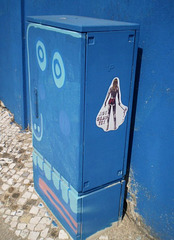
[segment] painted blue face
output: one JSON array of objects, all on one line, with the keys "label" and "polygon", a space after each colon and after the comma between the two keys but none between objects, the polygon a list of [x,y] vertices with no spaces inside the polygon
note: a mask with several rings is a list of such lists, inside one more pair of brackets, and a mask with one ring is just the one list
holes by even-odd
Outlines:
[{"label": "painted blue face", "polygon": [[41,113],[40,116],[38,118],[34,118],[34,122],[32,124],[32,132],[34,136],[37,140],[37,141],[41,141],[43,134],[43,117]]}]

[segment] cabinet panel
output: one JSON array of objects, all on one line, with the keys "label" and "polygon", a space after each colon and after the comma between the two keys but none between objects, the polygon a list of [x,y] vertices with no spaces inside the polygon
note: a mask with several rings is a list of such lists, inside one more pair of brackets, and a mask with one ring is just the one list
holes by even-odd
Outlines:
[{"label": "cabinet panel", "polygon": [[[85,196],[82,200],[82,231],[81,236],[82,234],[82,239],[86,239],[91,235],[95,233],[101,229],[104,229],[111,226],[114,222],[118,221],[121,218],[123,209],[122,208],[123,203],[124,199],[125,183],[125,181],[123,181],[98,190],[86,195]],[[97,239],[97,236],[93,237],[92,239]]]},{"label": "cabinet panel", "polygon": [[81,113],[81,109],[83,106],[83,94],[81,97],[81,92],[84,93],[84,88],[82,78],[84,78],[85,54],[85,39],[84,34],[41,25],[39,24],[30,24],[28,28],[28,47],[30,88],[31,110],[33,137],[33,145],[49,164],[57,170],[72,186],[78,190],[81,190],[82,149],[81,145],[82,139],[82,134],[83,116]]},{"label": "cabinet panel", "polygon": [[129,126],[130,122],[128,116],[130,113],[131,104],[129,101],[130,97],[131,77],[133,60],[134,42],[135,31],[113,31],[109,32],[103,32],[89,33],[87,41],[86,64],[86,76],[85,107],[85,121],[84,158],[83,173],[84,191],[94,188],[119,179],[123,177],[123,166],[127,156],[125,156],[125,146],[129,132]]}]

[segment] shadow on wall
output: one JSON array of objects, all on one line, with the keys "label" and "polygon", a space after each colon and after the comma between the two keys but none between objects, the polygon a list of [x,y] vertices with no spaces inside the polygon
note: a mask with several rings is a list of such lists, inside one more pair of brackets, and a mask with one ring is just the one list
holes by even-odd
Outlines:
[{"label": "shadow on wall", "polygon": [[[130,167],[131,163],[131,156],[133,140],[134,128],[135,123],[136,109],[137,104],[138,92],[140,77],[142,61],[143,50],[142,48],[138,48],[137,57],[136,70],[135,77],[134,92],[133,99],[132,114],[131,121],[130,136],[129,141],[128,158],[127,163],[126,176],[125,178],[126,182],[126,186],[127,186],[129,178]],[[128,193],[128,187],[126,187],[125,194],[124,211],[124,215],[125,215],[127,208],[127,203],[126,201]]]},{"label": "shadow on wall", "polygon": [[143,50],[142,48],[138,48],[137,56],[136,71],[135,76],[134,93],[133,98],[132,113],[131,122],[130,135],[129,142],[128,157],[127,166],[126,177],[127,182],[128,180],[130,167],[131,161],[131,156],[133,140],[134,129],[136,113],[137,101],[138,95],[138,91],[140,78],[141,68],[142,62]]}]

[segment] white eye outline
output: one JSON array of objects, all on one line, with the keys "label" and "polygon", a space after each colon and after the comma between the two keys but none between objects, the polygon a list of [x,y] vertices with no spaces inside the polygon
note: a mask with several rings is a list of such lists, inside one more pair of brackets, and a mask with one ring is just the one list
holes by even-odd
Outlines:
[{"label": "white eye outline", "polygon": [[60,88],[64,85],[65,77],[65,73],[64,64],[61,56],[58,51],[56,51],[53,56],[52,65],[52,71],[54,80],[57,87]]},{"label": "white eye outline", "polygon": [[44,71],[46,68],[47,61],[46,56],[46,52],[44,44],[39,39],[36,44],[36,54],[38,63],[42,71]]}]

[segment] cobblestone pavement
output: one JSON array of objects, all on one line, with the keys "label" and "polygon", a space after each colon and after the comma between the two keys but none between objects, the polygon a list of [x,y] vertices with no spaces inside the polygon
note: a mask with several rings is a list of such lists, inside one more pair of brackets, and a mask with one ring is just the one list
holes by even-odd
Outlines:
[{"label": "cobblestone pavement", "polygon": [[[32,148],[31,131],[22,131],[18,125],[14,122],[12,114],[5,108],[0,106],[0,220],[0,239],[10,240],[19,239],[39,240],[66,239],[71,239],[68,234],[43,203],[34,190],[33,181],[32,158]],[[91,239],[110,240],[114,239],[119,240],[126,240],[130,239],[137,240],[141,240],[154,239],[148,235],[146,231],[142,230],[128,215],[125,215],[124,219],[118,226],[116,225],[101,232]]]}]

